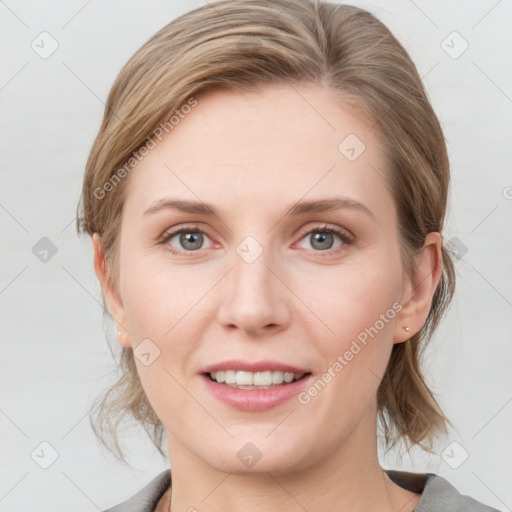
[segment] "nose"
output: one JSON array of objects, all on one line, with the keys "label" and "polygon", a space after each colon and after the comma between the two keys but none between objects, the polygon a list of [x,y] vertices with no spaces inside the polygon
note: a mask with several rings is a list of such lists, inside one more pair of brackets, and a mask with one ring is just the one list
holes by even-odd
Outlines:
[{"label": "nose", "polygon": [[239,329],[251,336],[256,336],[271,332],[278,332],[286,328],[290,320],[290,312],[289,307],[290,293],[283,281],[285,281],[274,267],[276,266],[269,256],[269,251],[264,250],[254,262],[249,262],[235,252],[233,258],[233,267],[225,279],[221,290],[219,290],[221,303],[219,307],[218,320],[227,329]]}]

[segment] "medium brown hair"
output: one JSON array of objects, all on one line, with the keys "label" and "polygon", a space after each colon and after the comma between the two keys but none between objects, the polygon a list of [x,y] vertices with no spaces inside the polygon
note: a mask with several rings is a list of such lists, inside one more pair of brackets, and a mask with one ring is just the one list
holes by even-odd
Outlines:
[{"label": "medium brown hair", "polygon": [[[81,204],[82,210],[77,217],[77,229],[100,235],[110,281],[116,285],[118,244],[124,197],[129,177],[126,163],[154,137],[157,127],[169,124],[170,117],[200,92],[220,88],[235,91],[257,91],[270,83],[316,83],[339,94],[340,102],[354,107],[369,117],[383,136],[390,186],[397,210],[403,264],[408,273],[413,271],[413,257],[422,247],[428,232],[442,232],[449,185],[449,163],[442,129],[429,101],[416,67],[403,47],[385,26],[371,13],[356,7],[313,0],[278,2],[271,0],[222,0],[186,13],[162,28],[141,47],[122,68],[108,96],[103,121],[87,161]],[[435,437],[446,430],[447,420],[426,383],[420,367],[421,355],[452,298],[455,284],[454,267],[447,250],[442,247],[443,272],[433,298],[427,321],[421,330],[404,343],[394,344],[388,365],[377,393],[379,420],[388,449],[401,440],[409,447],[418,445],[430,452]],[[119,361],[120,379],[95,403],[93,428],[106,447],[124,461],[116,433],[121,421],[131,416],[140,422],[160,452],[165,430],[148,401],[138,376],[132,349],[122,348]]]}]

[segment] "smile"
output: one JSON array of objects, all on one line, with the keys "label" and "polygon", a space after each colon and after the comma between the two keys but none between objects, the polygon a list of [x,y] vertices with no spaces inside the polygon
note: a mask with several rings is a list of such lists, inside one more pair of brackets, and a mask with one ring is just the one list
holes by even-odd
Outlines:
[{"label": "smile", "polygon": [[211,380],[237,389],[270,389],[276,386],[284,385],[301,379],[306,374],[302,373],[296,374],[291,372],[275,371],[262,371],[256,372],[244,371],[228,370],[207,373]]},{"label": "smile", "polygon": [[[245,412],[262,412],[272,409],[293,399],[310,385],[314,376],[310,373],[295,374],[290,372],[269,371],[253,372],[228,370],[201,374],[200,375],[209,394],[225,406]],[[260,382],[268,382],[272,378],[272,384],[254,384]],[[251,382],[252,384],[238,384],[238,382]],[[218,380],[225,380],[219,383]],[[226,376],[228,381],[226,384]]]}]

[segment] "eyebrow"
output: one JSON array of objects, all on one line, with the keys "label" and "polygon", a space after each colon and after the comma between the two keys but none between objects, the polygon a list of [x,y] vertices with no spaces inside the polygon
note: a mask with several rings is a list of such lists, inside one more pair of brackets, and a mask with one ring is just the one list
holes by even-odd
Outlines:
[{"label": "eyebrow", "polygon": [[[294,216],[298,216],[313,212],[321,212],[339,209],[354,209],[365,213],[375,219],[374,215],[368,207],[354,200],[340,197],[317,200],[304,201],[293,204],[287,211],[285,215]],[[166,209],[174,209],[188,213],[197,214],[210,217],[219,217],[217,209],[213,206],[203,202],[163,198],[154,202],[144,213],[144,215],[154,213]]]}]

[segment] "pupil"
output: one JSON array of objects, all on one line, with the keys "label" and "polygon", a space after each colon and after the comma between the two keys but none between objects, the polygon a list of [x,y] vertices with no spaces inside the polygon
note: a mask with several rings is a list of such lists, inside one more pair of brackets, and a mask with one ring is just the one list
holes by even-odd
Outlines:
[{"label": "pupil", "polygon": [[[185,248],[193,249],[197,249],[201,247],[202,243],[201,233],[186,232],[188,233],[182,233],[180,241]],[[186,243],[191,243],[192,245],[187,247]]]},{"label": "pupil", "polygon": [[312,246],[318,249],[323,250],[330,248],[330,244],[328,248],[324,245],[320,245],[319,247],[314,246],[316,242],[321,242],[319,243],[325,242],[326,239],[330,241],[332,245],[333,234],[329,233],[321,232],[323,233],[317,233],[313,235],[313,241]]}]

